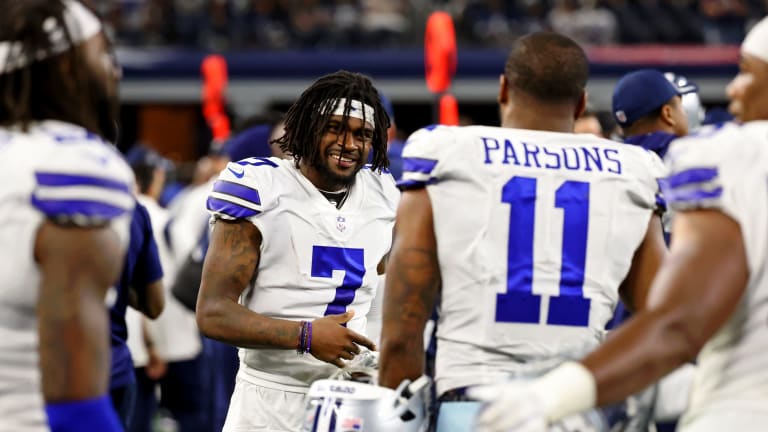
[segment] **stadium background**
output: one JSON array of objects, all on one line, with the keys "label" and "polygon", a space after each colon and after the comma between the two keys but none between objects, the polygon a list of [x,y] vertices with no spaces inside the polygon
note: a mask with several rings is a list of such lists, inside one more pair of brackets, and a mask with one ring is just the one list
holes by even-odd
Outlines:
[{"label": "stadium background", "polygon": [[[342,69],[366,73],[392,102],[401,139],[420,127],[433,123],[436,97],[425,85],[424,34],[428,15],[437,10],[446,11],[454,18],[458,48],[457,65],[450,92],[457,97],[462,123],[498,125],[496,99],[499,79],[511,40],[533,30],[554,30],[568,35],[583,43],[591,63],[591,78],[588,85],[590,109],[610,116],[610,101],[614,84],[623,73],[646,66],[683,75],[699,85],[701,99],[707,108],[722,108],[726,105],[725,86],[737,71],[738,45],[751,25],[767,13],[768,0],[311,0],[84,0],[103,15],[123,70],[120,150],[125,151],[139,143],[152,147],[175,164],[168,182],[189,182],[195,170],[195,162],[208,153],[212,135],[203,115],[201,62],[210,54],[221,54],[229,68],[225,105],[235,130],[248,118],[274,110],[284,111],[307,86],[320,75]],[[156,430],[176,430],[159,426]]]},{"label": "stadium background", "polygon": [[225,105],[236,127],[238,120],[273,109],[284,110],[313,79],[324,73],[345,69],[366,73],[393,102],[398,128],[403,135],[432,122],[434,99],[424,82],[424,28],[427,17],[433,10],[445,10],[454,17],[458,44],[458,65],[450,92],[456,96],[463,121],[494,125],[498,120],[495,102],[498,81],[510,39],[531,30],[550,29],[570,35],[584,44],[590,57],[592,76],[588,86],[591,108],[597,111],[609,110],[612,86],[623,73],[644,66],[682,74],[699,84],[702,99],[707,107],[725,105],[724,87],[737,69],[738,44],[749,26],[765,14],[767,1],[753,0],[462,0],[91,0],[108,22],[125,75],[121,86],[123,131],[119,147],[124,150],[139,141],[159,150],[165,156],[177,162],[194,160],[204,154],[211,138],[201,114],[201,61],[207,53],[222,53],[227,60],[230,75]]}]

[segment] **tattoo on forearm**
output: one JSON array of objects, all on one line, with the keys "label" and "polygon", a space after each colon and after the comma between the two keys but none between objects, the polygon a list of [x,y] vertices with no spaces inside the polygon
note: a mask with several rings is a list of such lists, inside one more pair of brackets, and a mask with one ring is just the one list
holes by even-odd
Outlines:
[{"label": "tattoo on forearm", "polygon": [[398,269],[394,274],[387,277],[394,277],[398,289],[393,290],[395,295],[397,304],[401,305],[399,319],[408,321],[415,319],[421,320],[430,315],[432,310],[441,279],[436,251],[419,248],[407,248],[392,258],[394,268]]},{"label": "tattoo on forearm", "polygon": [[258,264],[261,234],[247,221],[233,222],[218,221],[215,230],[219,230],[215,235],[206,263],[205,276],[210,284],[226,287],[222,290],[216,289],[209,292],[210,296],[220,296],[222,292],[226,292],[232,302],[216,319],[215,327],[219,328],[221,333],[218,337],[229,343],[246,348],[273,347],[293,348],[298,340],[298,324],[268,318],[257,314],[244,306],[237,304],[239,296],[255,276]]}]

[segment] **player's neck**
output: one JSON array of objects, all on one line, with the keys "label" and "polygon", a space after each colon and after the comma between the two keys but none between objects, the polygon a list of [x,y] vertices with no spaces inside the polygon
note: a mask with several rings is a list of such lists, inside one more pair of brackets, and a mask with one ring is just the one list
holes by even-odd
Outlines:
[{"label": "player's neck", "polygon": [[531,104],[527,103],[512,107],[503,114],[502,123],[502,127],[559,132],[572,133],[574,128],[575,121],[573,111],[573,106],[568,105]]},{"label": "player's neck", "polygon": [[324,170],[313,167],[309,164],[301,163],[299,169],[303,176],[309,180],[320,192],[332,193],[345,192],[354,182],[354,178],[350,181],[345,181],[332,175],[332,174]]}]

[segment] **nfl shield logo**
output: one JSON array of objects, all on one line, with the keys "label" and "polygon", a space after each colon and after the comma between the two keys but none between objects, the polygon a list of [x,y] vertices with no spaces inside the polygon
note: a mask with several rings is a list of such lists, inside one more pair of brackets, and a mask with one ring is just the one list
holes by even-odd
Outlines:
[{"label": "nfl shield logo", "polygon": [[340,232],[344,232],[346,229],[346,221],[344,217],[340,216],[339,215],[336,219],[336,227]]}]

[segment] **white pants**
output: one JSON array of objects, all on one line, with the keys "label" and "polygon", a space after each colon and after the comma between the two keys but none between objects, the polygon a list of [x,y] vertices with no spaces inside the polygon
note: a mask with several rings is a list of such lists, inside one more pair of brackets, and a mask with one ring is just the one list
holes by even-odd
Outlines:
[{"label": "white pants", "polygon": [[683,432],[763,432],[768,430],[768,415],[761,412],[736,412],[715,411],[693,419],[683,419],[678,425],[677,432]]},{"label": "white pants", "polygon": [[281,390],[265,387],[255,382],[252,377],[244,377],[242,373],[238,373],[224,427],[222,432],[295,432],[300,429],[304,416],[306,388],[303,392],[298,388],[294,391]]}]

